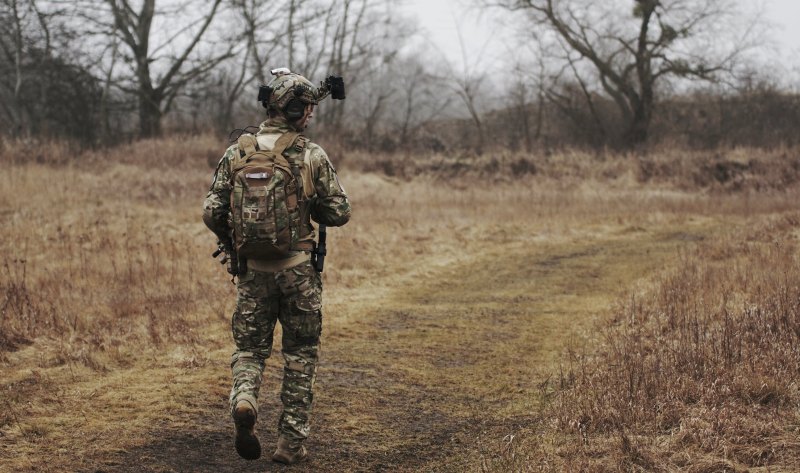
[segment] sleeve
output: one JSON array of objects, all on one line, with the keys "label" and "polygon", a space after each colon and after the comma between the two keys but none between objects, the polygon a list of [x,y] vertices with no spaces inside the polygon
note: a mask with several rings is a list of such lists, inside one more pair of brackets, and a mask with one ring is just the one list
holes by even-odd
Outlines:
[{"label": "sleeve", "polygon": [[310,209],[311,218],[318,223],[330,226],[342,226],[349,221],[351,214],[351,207],[347,196],[338,179],[336,172],[327,155],[321,147],[311,144],[310,155],[313,172],[313,178],[316,194],[312,199]]},{"label": "sleeve", "polygon": [[213,178],[210,188],[206,196],[203,207],[203,220],[207,227],[220,238],[226,238],[230,236],[229,216],[230,214],[230,198],[231,186],[230,182],[231,172],[230,164],[231,160],[238,148],[234,145],[229,148],[219,162],[215,172]]}]

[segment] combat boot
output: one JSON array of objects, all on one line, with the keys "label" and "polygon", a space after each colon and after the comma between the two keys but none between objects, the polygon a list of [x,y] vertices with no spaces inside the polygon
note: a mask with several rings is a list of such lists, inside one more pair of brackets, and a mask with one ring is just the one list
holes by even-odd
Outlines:
[{"label": "combat boot", "polygon": [[302,461],[307,458],[308,454],[306,449],[301,442],[293,441],[281,436],[278,441],[277,448],[272,457],[273,461],[289,465],[295,464]]},{"label": "combat boot", "polygon": [[238,454],[243,458],[249,460],[253,460],[258,459],[261,455],[261,448],[260,443],[255,434],[256,411],[251,403],[245,400],[242,400],[237,403],[233,413],[233,417],[236,431],[235,442],[235,447]]}]

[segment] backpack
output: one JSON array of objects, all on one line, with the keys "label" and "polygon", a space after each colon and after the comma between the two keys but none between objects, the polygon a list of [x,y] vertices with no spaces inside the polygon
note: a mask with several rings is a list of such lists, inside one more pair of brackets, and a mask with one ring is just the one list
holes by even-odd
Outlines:
[{"label": "backpack", "polygon": [[308,221],[306,201],[313,195],[314,190],[303,162],[308,139],[295,132],[287,132],[279,137],[272,148],[268,149],[258,137],[251,134],[242,134],[238,140],[239,155],[231,160],[231,215],[234,245],[239,257],[252,259],[273,260],[290,257],[292,251],[313,251],[313,240],[309,226],[302,223]]}]

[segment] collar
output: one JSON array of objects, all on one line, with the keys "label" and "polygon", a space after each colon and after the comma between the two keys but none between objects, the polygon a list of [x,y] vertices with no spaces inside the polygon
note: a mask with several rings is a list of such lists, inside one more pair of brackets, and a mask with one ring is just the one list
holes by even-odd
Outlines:
[{"label": "collar", "polygon": [[283,133],[291,131],[299,131],[293,126],[283,117],[277,117],[273,118],[270,118],[260,124],[258,134],[277,133]]}]

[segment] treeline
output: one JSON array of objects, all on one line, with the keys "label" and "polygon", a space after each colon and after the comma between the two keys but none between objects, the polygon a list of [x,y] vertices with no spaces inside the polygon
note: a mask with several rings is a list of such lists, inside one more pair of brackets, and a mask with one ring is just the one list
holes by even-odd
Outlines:
[{"label": "treeline", "polygon": [[[698,91],[690,94],[670,96],[659,101],[657,112],[650,127],[649,146],[676,146],[691,149],[705,149],[741,146],[767,148],[800,144],[800,134],[796,132],[800,121],[800,95],[763,84],[757,88],[724,93],[709,91]],[[624,124],[613,102],[599,95],[591,108],[577,99],[570,109],[549,102],[535,103],[523,109],[513,107],[489,113],[486,120],[490,133],[501,146],[516,150],[533,151],[576,146],[587,149],[624,149],[628,147]],[[456,142],[469,136],[456,127],[442,126],[439,135],[444,142]],[[463,121],[460,126],[466,129],[469,124]]]},{"label": "treeline", "polygon": [[[480,58],[464,54],[465,61],[455,65],[431,50],[414,21],[403,16],[396,2],[372,0],[225,0],[172,2],[168,0],[0,0],[0,137],[62,137],[92,146],[175,132],[213,132],[224,137],[232,129],[257,124],[265,114],[255,101],[258,85],[269,81],[271,68],[286,66],[318,82],[330,73],[345,76],[349,95],[345,102],[327,102],[317,109],[313,134],[346,147],[379,152],[446,152],[450,150],[480,154],[497,148],[530,151],[572,146],[600,149],[637,147],[662,143],[698,148],[726,145],[770,146],[797,143],[800,97],[745,66],[748,52],[757,51],[757,42],[742,33],[736,21],[745,19],[732,0],[631,1],[627,7],[571,1],[492,2],[494,11],[523,28],[516,37],[524,54],[500,70],[483,70]],[[727,41],[724,33],[736,33],[738,39]]]}]

